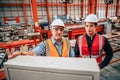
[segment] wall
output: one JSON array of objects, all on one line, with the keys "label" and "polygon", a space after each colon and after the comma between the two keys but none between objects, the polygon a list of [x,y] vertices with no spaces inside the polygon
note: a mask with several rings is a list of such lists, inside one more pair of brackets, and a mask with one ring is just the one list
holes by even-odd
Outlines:
[{"label": "wall", "polygon": [[[36,0],[37,6],[37,10],[39,22],[48,21],[48,17],[50,18],[50,22],[52,21],[53,17],[58,16],[64,16],[68,15],[72,18],[74,19],[76,17],[80,18],[85,17],[89,14],[89,7],[90,3],[89,0],[73,0],[73,3],[69,4],[66,4],[60,3],[60,0],[48,0],[48,3],[46,4],[46,2],[47,0]],[[3,25],[4,23],[4,17],[10,18],[14,18],[19,17],[20,19],[20,23],[24,23],[22,24],[28,25],[33,24],[33,20],[31,0],[0,0],[0,21]],[[95,9],[94,13],[96,13],[96,14],[99,18],[101,17],[105,17],[116,16],[116,10],[117,0],[113,0],[113,4],[109,4],[108,7],[108,9],[106,9],[107,6],[104,1],[106,0],[94,0],[94,3],[98,3],[95,5]],[[118,15],[120,15],[120,0],[119,0],[118,11]],[[48,6],[49,11],[50,15],[49,17],[47,13],[47,9],[46,5]],[[81,3],[84,2],[83,4]]]}]

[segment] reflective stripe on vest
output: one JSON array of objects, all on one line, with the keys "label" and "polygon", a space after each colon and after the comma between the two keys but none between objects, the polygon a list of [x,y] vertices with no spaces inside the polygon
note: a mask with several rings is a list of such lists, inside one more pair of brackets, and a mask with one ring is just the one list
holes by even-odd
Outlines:
[{"label": "reflective stripe on vest", "polygon": [[65,40],[67,39],[62,39],[62,55],[60,56],[56,48],[52,42],[51,39],[49,39],[45,41],[44,42],[46,49],[46,56],[50,56],[59,57],[68,57],[69,55],[70,48],[70,44],[69,41]]},{"label": "reflective stripe on vest", "polygon": [[82,37],[84,36],[80,36],[80,38],[79,42],[80,40],[79,45],[80,55],[83,55],[81,54],[82,52],[82,44],[81,46],[82,42]]},{"label": "reflective stripe on vest", "polygon": [[[103,42],[104,42],[104,37],[102,37],[102,35],[98,35],[97,33],[94,39],[93,44],[92,44],[92,48],[91,48],[91,58],[96,58],[97,59],[97,62],[101,62],[102,59],[101,54],[102,54],[102,48],[103,48],[104,44]],[[78,38],[78,44],[79,46],[78,47],[80,52],[80,57],[84,57],[84,58],[87,58],[90,57],[90,54],[88,48],[86,37],[85,35],[81,36]],[[94,46],[96,44],[97,45],[97,42],[99,46],[97,47]],[[85,39],[83,40],[83,38]],[[97,40],[99,38],[99,40]],[[93,48],[95,48],[94,50]],[[85,41],[83,42],[83,41]],[[95,50],[96,49],[96,51]],[[82,50],[84,50],[82,51]],[[85,52],[85,51],[87,51]],[[99,41],[99,42],[98,41]],[[99,50],[99,51],[98,50]],[[94,54],[93,54],[94,53]],[[98,54],[97,53],[98,53]],[[97,54],[97,55],[96,54]]]}]

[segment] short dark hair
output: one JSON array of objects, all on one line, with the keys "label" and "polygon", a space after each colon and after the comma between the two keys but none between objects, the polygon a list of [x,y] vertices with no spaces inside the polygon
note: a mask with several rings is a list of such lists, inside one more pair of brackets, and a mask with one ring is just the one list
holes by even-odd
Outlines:
[{"label": "short dark hair", "polygon": [[[94,24],[96,28],[98,23],[96,21]],[[85,23],[86,25],[86,22]]]}]

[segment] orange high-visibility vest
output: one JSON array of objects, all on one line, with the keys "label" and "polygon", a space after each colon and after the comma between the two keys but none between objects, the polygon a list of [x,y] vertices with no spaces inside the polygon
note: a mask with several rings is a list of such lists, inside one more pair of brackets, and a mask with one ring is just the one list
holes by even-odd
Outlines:
[{"label": "orange high-visibility vest", "polygon": [[62,55],[60,56],[54,44],[53,44],[51,39],[46,39],[48,40],[44,41],[46,49],[46,56],[59,57],[68,57],[69,55],[70,48],[70,44],[68,40],[67,42],[67,40],[62,38]]},{"label": "orange high-visibility vest", "polygon": [[102,62],[102,50],[104,46],[104,37],[101,35],[96,34],[92,44],[91,51],[89,51],[89,50],[86,37],[85,35],[81,36],[78,37],[78,46],[80,53],[80,57],[84,57],[85,59],[85,57],[90,58],[91,55],[91,58],[96,58],[97,62],[100,63]]}]

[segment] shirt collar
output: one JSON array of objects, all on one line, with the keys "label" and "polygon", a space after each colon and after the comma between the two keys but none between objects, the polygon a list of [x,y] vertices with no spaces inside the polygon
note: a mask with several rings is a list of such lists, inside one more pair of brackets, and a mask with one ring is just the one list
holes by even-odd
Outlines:
[{"label": "shirt collar", "polygon": [[[87,38],[91,39],[91,37],[90,36],[86,34]],[[97,33],[95,33],[92,38],[92,40],[93,40],[96,34]]]},{"label": "shirt collar", "polygon": [[[58,44],[53,37],[51,39],[53,44]],[[61,39],[60,44],[62,44],[62,40]]]}]

